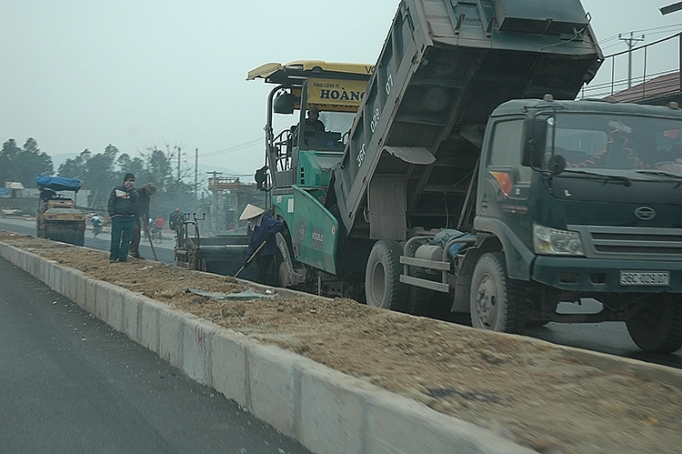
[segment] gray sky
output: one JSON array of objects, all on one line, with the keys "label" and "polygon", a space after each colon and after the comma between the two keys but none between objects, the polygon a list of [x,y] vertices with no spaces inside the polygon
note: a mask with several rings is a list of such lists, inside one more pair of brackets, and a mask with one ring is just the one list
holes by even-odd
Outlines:
[{"label": "gray sky", "polygon": [[[255,169],[264,163],[263,127],[265,122],[265,100],[270,87],[260,81],[244,81],[248,71],[264,63],[311,59],[365,63],[375,63],[399,1],[391,0],[1,0],[0,56],[4,65],[0,74],[0,140],[4,142],[13,137],[21,147],[30,136],[36,139],[41,150],[54,157],[67,154],[71,157],[87,148],[96,154],[111,144],[134,157],[149,147],[181,146],[187,152],[187,168],[194,168],[194,150],[198,147],[201,170],[230,170],[250,181]],[[636,37],[644,33],[647,43],[676,33],[682,26],[658,28],[682,23],[682,11],[663,17],[657,9],[678,0],[582,0],[583,8],[592,15],[592,25],[606,55],[628,48],[616,35],[639,30]],[[648,73],[678,68],[677,42],[649,58]],[[610,78],[610,69],[604,69],[595,83]],[[623,70],[628,62],[617,62],[617,70]]]}]

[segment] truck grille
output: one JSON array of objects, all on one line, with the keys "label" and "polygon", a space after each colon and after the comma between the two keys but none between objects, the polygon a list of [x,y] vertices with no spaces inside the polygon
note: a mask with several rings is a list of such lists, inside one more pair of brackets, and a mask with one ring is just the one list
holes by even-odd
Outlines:
[{"label": "truck grille", "polygon": [[682,229],[644,228],[589,226],[569,226],[569,230],[580,231],[587,256],[597,258],[630,258],[645,259],[682,260]]}]

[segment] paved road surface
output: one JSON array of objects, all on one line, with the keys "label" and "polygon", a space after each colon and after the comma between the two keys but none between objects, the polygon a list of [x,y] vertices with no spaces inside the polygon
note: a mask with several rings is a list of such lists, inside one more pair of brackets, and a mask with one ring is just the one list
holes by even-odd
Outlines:
[{"label": "paved road surface", "polygon": [[[550,323],[544,327],[528,329],[525,334],[532,337],[563,345],[576,347],[645,361],[682,369],[682,350],[672,354],[651,354],[643,353],[632,341],[623,322],[604,322],[597,324],[564,324]],[[0,229],[15,231],[19,233],[35,234],[35,227],[25,221],[0,219]],[[559,309],[566,312],[577,311],[592,311],[597,312],[600,308],[600,303],[589,299],[585,299],[582,307],[568,304],[562,304]],[[92,238],[92,234],[89,230],[86,234],[86,246],[108,251],[109,240],[102,241],[103,246],[97,247]],[[165,263],[173,263],[172,253],[173,241],[169,239],[163,242],[157,252],[160,258],[164,248],[169,248],[170,260]],[[148,245],[146,250],[141,248],[141,253],[147,257],[152,253]]]},{"label": "paved road surface", "polygon": [[106,325],[20,269],[0,257],[0,391],[0,453],[213,453],[256,454],[309,453],[300,444],[279,434],[271,427],[257,420],[211,389],[195,382],[151,352]]},{"label": "paved road surface", "polygon": [[[155,242],[153,244],[159,262],[170,264],[174,264],[174,254],[173,250],[175,242],[171,231],[167,230],[163,232],[164,238],[161,243]],[[33,236],[36,236],[36,228],[34,220],[29,221],[25,220],[8,218],[0,218],[0,229]],[[107,233],[101,233],[95,238],[89,226],[85,234],[84,247],[105,251],[109,251],[110,241],[110,235]],[[154,260],[154,256],[148,238],[142,237],[140,244],[140,254],[145,258],[149,260]]]}]

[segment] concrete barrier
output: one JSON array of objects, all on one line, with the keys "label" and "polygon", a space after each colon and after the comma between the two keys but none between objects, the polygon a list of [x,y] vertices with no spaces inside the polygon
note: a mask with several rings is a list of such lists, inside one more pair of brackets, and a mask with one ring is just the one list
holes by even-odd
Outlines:
[{"label": "concrete barrier", "polygon": [[[422,404],[316,363],[309,359],[271,345],[264,345],[243,335],[123,288],[91,278],[79,271],[68,268],[31,253],[0,242],[0,255],[44,282],[53,289],[178,368],[197,381],[212,387],[282,433],[298,440],[311,451],[321,454],[455,453],[472,454],[496,453],[517,454],[534,452],[487,430],[437,412]],[[668,368],[557,345],[588,365],[593,364],[601,369],[628,370],[682,389],[682,373]],[[549,345],[545,342],[529,339],[528,342]]]}]

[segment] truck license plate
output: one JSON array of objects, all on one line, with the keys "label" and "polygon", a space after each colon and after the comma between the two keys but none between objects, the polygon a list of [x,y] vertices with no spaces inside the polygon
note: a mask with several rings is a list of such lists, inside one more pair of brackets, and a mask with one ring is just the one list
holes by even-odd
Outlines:
[{"label": "truck license plate", "polygon": [[668,286],[670,277],[669,272],[655,272],[633,271],[620,271],[620,285],[625,286]]}]

